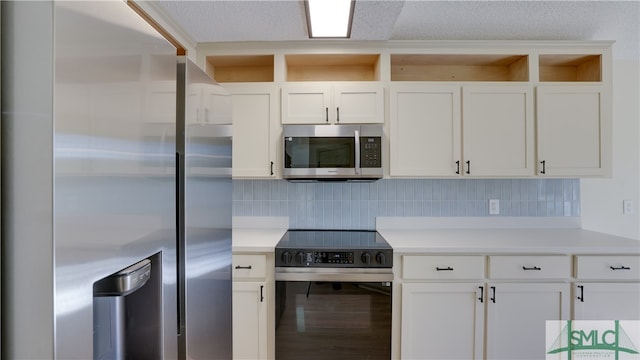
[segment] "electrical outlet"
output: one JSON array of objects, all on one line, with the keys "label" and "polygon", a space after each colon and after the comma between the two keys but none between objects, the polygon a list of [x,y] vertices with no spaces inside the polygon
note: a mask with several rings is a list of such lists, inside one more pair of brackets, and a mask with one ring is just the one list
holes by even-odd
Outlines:
[{"label": "electrical outlet", "polygon": [[499,208],[499,200],[495,199],[490,199],[489,202],[489,214],[492,215],[497,215],[500,213]]},{"label": "electrical outlet", "polygon": [[631,200],[623,200],[623,214],[627,215],[632,214],[634,214],[634,210],[633,201]]}]

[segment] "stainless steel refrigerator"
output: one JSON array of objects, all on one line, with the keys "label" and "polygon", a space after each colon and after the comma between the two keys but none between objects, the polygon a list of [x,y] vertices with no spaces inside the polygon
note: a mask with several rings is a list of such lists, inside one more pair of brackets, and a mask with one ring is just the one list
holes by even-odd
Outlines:
[{"label": "stainless steel refrigerator", "polygon": [[180,329],[178,346],[180,358],[209,360],[210,359],[232,359],[231,276],[231,224],[232,190],[231,175],[232,155],[231,96],[194,63],[182,57],[178,65],[177,163],[178,173],[178,256],[179,272],[178,285],[179,303],[184,305],[178,319]]},{"label": "stainless steel refrigerator", "polygon": [[[2,358],[20,359],[179,358],[230,358],[231,262],[231,137],[225,126],[210,125],[228,122],[227,98],[219,87],[211,107],[184,94],[183,101],[178,89],[190,89],[181,73],[175,49],[122,1],[2,1],[2,112],[1,125],[2,207]],[[208,339],[204,346],[191,345],[191,339]],[[201,116],[191,121],[190,107]]]}]

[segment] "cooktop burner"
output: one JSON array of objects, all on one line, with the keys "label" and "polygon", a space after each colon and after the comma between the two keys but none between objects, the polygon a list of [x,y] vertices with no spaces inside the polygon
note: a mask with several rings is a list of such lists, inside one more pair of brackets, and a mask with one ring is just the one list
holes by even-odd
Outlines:
[{"label": "cooktop burner", "polygon": [[289,230],[276,246],[276,267],[323,267],[392,268],[393,252],[391,247],[377,231],[357,230]]}]

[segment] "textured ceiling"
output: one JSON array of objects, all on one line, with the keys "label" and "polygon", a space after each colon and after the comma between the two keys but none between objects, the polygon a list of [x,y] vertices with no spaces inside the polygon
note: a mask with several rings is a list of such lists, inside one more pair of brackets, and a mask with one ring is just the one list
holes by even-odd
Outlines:
[{"label": "textured ceiling", "polygon": [[[356,0],[351,39],[356,40],[549,40],[616,40],[617,55],[638,57],[640,37],[640,2],[636,1],[465,1],[389,0],[382,1],[366,0]],[[179,1],[159,1],[156,6],[182,28],[197,42],[252,41],[275,41],[308,40],[303,1],[299,0],[220,0],[198,1],[183,0]]]}]

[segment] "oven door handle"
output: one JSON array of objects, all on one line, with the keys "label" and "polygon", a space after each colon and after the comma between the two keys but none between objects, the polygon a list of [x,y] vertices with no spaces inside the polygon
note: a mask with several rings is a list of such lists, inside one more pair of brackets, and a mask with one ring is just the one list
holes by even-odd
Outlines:
[{"label": "oven door handle", "polygon": [[378,269],[374,268],[316,268],[276,267],[275,272],[275,281],[325,281],[348,282],[392,282],[394,276],[391,268],[382,268]]},{"label": "oven door handle", "polygon": [[360,143],[360,131],[355,129],[354,134],[355,132],[354,138],[355,136],[355,172],[356,176],[361,174]]}]

